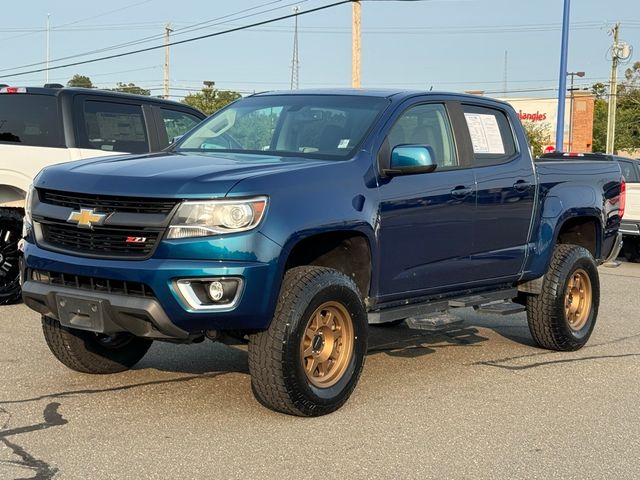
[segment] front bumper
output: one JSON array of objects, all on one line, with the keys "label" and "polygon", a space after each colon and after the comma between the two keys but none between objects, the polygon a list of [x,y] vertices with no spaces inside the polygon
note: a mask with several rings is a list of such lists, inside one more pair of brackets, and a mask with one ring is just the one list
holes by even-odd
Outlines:
[{"label": "front bumper", "polygon": [[[182,339],[207,330],[246,330],[266,328],[271,320],[275,307],[276,293],[280,289],[277,260],[279,247],[273,242],[270,262],[218,260],[174,259],[153,258],[141,261],[90,259],[45,250],[31,243],[25,243],[25,263],[28,271],[34,270],[61,273],[66,275],[108,279],[118,282],[134,282],[147,285],[153,294],[143,297],[129,294],[87,290],[67,285],[61,285],[38,282],[27,276],[23,288],[23,297],[27,306],[41,313],[67,322],[68,326],[105,333],[128,331],[139,336]],[[199,311],[191,309],[175,287],[177,280],[187,278],[208,278],[212,277],[237,277],[242,279],[243,287],[238,300],[234,305],[214,311]],[[80,314],[75,325],[69,314],[60,311],[59,297],[97,302],[101,313],[90,322]]]}]

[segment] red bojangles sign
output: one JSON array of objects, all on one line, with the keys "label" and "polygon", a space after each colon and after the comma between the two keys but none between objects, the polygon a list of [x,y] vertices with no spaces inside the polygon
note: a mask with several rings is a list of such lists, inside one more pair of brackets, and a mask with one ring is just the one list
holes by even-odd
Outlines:
[{"label": "red bojangles sign", "polygon": [[521,111],[523,110],[518,110],[518,115],[521,121],[530,121],[534,122],[547,120],[546,119],[548,114],[544,113],[539,113],[541,112],[537,111],[534,113],[528,113]]}]

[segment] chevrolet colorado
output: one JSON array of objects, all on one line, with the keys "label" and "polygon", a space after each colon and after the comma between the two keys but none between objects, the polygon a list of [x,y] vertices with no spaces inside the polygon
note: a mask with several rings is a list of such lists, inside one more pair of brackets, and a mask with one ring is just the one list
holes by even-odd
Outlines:
[{"label": "chevrolet colorado", "polygon": [[466,306],[507,314],[526,310],[531,335],[540,347],[564,351],[579,349],[586,343],[596,323],[600,294],[597,265],[618,253],[621,244],[618,230],[624,207],[624,182],[616,162],[578,159],[532,159],[524,131],[515,111],[507,104],[486,98],[458,94],[361,90],[262,93],[239,100],[210,117],[166,152],[79,161],[43,169],[30,191],[25,222],[23,295],[26,305],[41,313],[44,336],[53,354],[66,366],[81,372],[101,374],[126,370],[142,358],[154,340],[189,343],[206,339],[247,342],[253,392],[262,404],[283,413],[304,416],[326,415],[344,405],[355,387],[366,359],[368,324],[393,324],[406,319],[414,328],[432,324],[439,313]]}]

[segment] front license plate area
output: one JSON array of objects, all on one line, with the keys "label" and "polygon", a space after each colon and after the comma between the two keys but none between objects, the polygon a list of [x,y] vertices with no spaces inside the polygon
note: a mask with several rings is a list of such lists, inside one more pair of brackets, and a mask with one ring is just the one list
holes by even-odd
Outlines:
[{"label": "front license plate area", "polygon": [[62,295],[57,295],[56,300],[58,311],[58,318],[61,324],[68,327],[98,332],[104,332],[104,300]]}]

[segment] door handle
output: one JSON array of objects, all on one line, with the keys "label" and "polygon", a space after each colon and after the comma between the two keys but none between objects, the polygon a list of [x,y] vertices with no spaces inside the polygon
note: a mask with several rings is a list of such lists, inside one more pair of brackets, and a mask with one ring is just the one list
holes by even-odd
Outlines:
[{"label": "door handle", "polygon": [[453,197],[457,199],[462,199],[473,193],[473,189],[468,187],[463,186],[459,186],[455,188],[450,192]]},{"label": "door handle", "polygon": [[513,184],[513,188],[518,192],[525,192],[531,188],[532,184],[523,180],[518,180],[517,182]]}]

